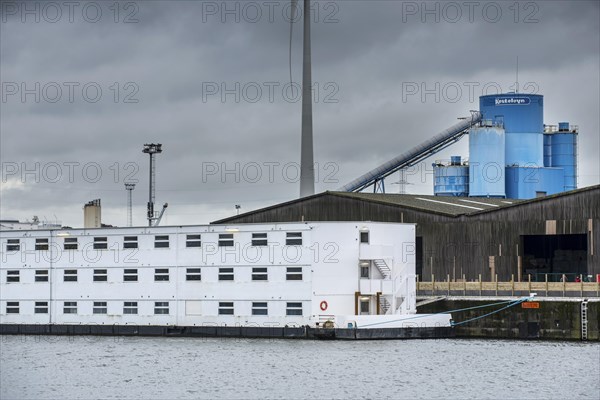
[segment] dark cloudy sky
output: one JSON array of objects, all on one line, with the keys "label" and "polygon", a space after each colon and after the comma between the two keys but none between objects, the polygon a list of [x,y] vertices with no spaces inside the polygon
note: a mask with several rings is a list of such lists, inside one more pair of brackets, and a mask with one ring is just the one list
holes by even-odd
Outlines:
[{"label": "dark cloudy sky", "polygon": [[[104,223],[126,225],[126,195],[124,181],[138,179],[134,195],[134,224],[145,224],[145,206],[148,194],[148,159],[141,151],[145,142],[161,142],[165,151],[157,159],[157,204],[170,203],[163,224],[205,223],[231,215],[238,203],[246,211],[297,197],[301,106],[289,80],[289,1],[180,1],[94,2],[11,2],[2,0],[0,35],[2,97],[0,128],[2,175],[0,218],[56,218],[69,226],[83,226],[83,203],[101,197]],[[475,2],[470,6],[463,2],[323,1],[314,2],[313,31],[313,77],[315,82],[314,137],[318,176],[317,191],[333,190],[455,123],[456,119],[478,108],[478,95],[514,89],[517,56],[519,60],[519,90],[544,94],[546,124],[568,121],[579,126],[579,186],[599,184],[600,34],[598,1]],[[467,155],[468,140],[464,140],[408,173],[408,193],[432,193],[431,162],[456,154]],[[296,24],[292,49],[292,80],[301,81],[301,24]],[[388,192],[398,192],[397,175],[386,180]]]}]

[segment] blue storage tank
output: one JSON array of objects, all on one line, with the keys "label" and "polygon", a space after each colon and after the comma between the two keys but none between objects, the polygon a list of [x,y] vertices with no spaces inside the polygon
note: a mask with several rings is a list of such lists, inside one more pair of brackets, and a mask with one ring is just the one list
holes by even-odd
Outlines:
[{"label": "blue storage tank", "polygon": [[541,196],[550,195],[563,192],[564,169],[560,168],[515,167],[506,167],[506,192],[507,198],[516,199],[529,199]]},{"label": "blue storage tank", "polygon": [[550,133],[546,133],[543,135],[544,149],[543,153],[544,161],[544,167],[551,167],[552,165],[552,134]]},{"label": "blue storage tank", "polygon": [[480,110],[483,115],[483,119],[489,119],[503,124],[506,136],[505,141],[506,146],[505,159],[507,165],[514,165],[534,167],[540,167],[544,165],[543,148],[543,95],[513,93],[507,94],[490,95],[480,96]]},{"label": "blue storage tank", "polygon": [[573,190],[577,189],[577,141],[578,133],[576,128],[571,129],[568,122],[560,122],[558,132],[552,134],[551,145],[551,167],[564,168],[564,191]]},{"label": "blue storage tank", "polygon": [[480,127],[472,128],[469,132],[469,175],[470,179],[469,192],[469,197],[505,197],[505,130],[499,126],[495,126],[490,122],[485,121]]},{"label": "blue storage tank", "polygon": [[450,165],[433,164],[434,168],[434,195],[439,196],[447,196],[464,197],[468,196],[469,190],[469,167],[461,165],[461,156],[452,156],[451,159]]}]

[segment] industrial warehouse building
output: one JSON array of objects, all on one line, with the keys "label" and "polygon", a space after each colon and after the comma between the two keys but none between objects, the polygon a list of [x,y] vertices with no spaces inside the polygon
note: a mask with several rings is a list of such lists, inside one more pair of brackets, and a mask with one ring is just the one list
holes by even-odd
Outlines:
[{"label": "industrial warehouse building", "polygon": [[213,222],[213,224],[263,223],[305,221],[367,221],[417,223],[416,266],[421,280],[430,280],[433,274],[437,279],[476,279],[508,281],[514,276],[514,280],[559,280],[565,275],[567,279],[573,281],[577,275],[583,275],[585,279],[595,279],[600,269],[600,185],[580,189],[528,200],[515,200],[496,198],[469,198],[416,195],[336,192],[326,192],[265,208]]}]

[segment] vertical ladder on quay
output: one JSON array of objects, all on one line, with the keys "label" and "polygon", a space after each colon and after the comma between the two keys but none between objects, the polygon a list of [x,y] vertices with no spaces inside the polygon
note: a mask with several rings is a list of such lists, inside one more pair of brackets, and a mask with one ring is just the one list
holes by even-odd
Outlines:
[{"label": "vertical ladder on quay", "polygon": [[588,299],[583,299],[582,303],[581,304],[581,340],[587,340],[588,336],[588,326],[587,309]]}]

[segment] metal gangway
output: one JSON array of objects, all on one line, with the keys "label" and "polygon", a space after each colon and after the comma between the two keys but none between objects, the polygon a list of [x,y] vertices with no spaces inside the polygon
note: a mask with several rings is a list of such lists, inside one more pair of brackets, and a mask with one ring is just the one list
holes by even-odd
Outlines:
[{"label": "metal gangway", "polygon": [[384,178],[400,170],[414,165],[435,154],[460,140],[468,131],[473,126],[477,124],[481,121],[482,117],[481,113],[477,111],[472,111],[470,117],[466,117],[456,124],[443,131],[432,138],[416,146],[410,150],[400,155],[363,175],[337,190],[348,192],[360,192],[373,184],[374,192],[385,192]]}]

